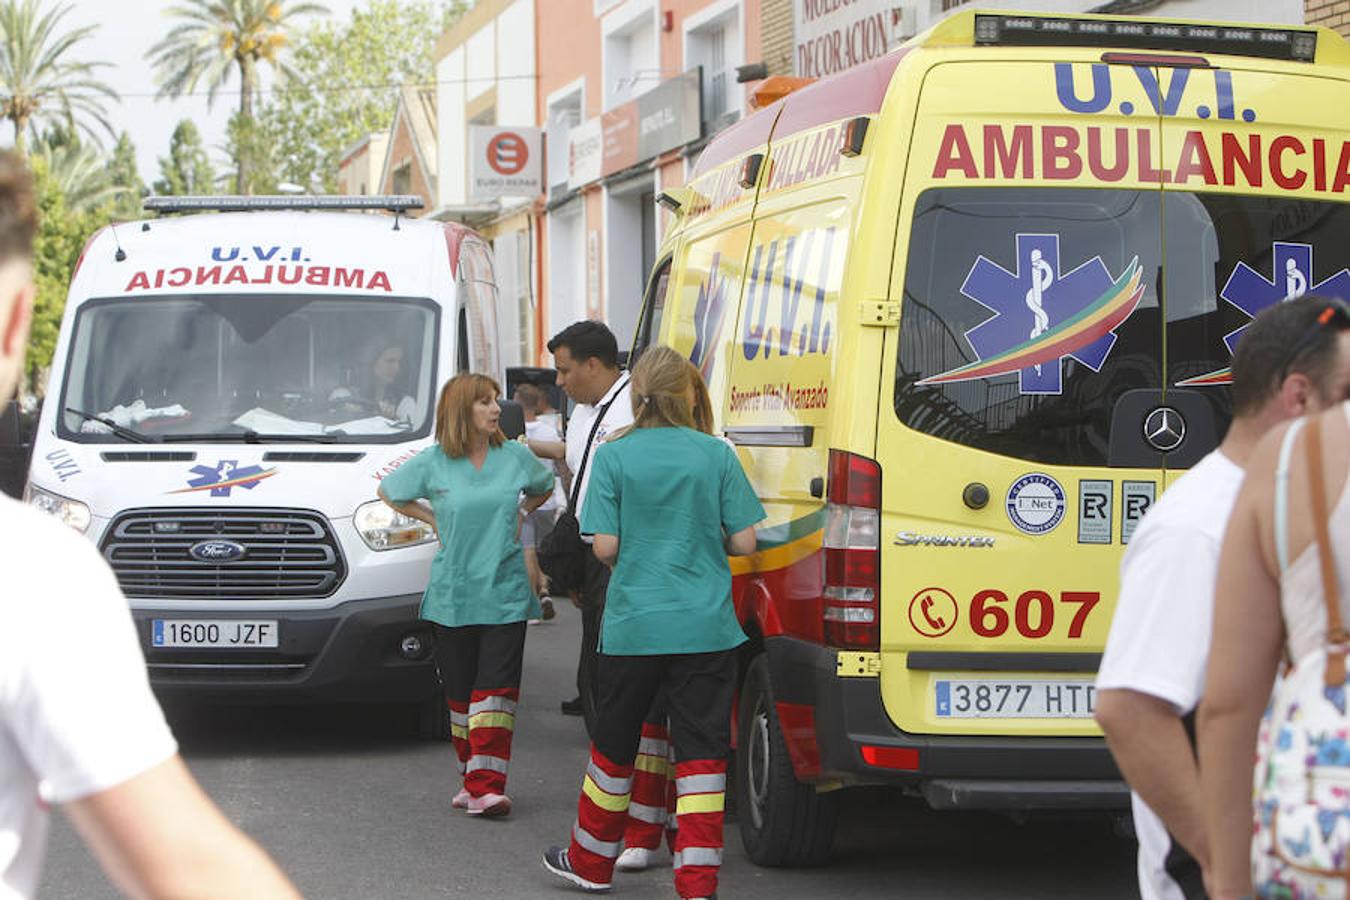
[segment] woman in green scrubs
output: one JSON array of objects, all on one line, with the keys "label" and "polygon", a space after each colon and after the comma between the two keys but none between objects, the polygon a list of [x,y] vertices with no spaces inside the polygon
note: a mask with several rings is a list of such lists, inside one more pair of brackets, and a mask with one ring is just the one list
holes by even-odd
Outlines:
[{"label": "woman in green scrubs", "polygon": [[543,857],[546,869],[586,891],[608,891],[628,818],[644,722],[658,697],[663,697],[669,717],[676,789],[675,886],[681,898],[714,897],[722,854],[724,796],[738,646],[746,641],[734,610],[728,554],[749,555],[756,548],[755,526],[766,514],[732,447],[697,428],[711,411],[700,399],[701,375],[671,347],[647,348],[632,372],[633,428],[610,438],[597,450],[581,524],[582,532],[595,534],[595,556],[612,567],[599,648],[600,706],[570,845],[550,848]]},{"label": "woman in green scrubs", "polygon": [[527,619],[540,617],[540,604],[528,582],[519,535],[522,518],[546,501],[554,489],[554,475],[524,444],[506,440],[499,428],[499,385],[487,376],[466,373],[452,379],[443,387],[437,408],[436,443],[386,477],[378,490],[382,499],[400,513],[427,523],[436,530],[441,546],[433,562],[419,615],[435,624],[437,661],[452,722],[452,737],[464,784],[451,803],[471,815],[498,816],[509,814],[511,803],[505,790],[522,668]]}]

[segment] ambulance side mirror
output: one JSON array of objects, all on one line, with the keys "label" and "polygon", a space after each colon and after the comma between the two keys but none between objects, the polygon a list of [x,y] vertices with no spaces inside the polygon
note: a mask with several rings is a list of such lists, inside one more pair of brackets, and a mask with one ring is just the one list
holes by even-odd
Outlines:
[{"label": "ambulance side mirror", "polygon": [[500,429],[508,440],[514,440],[525,433],[525,417],[522,407],[516,402],[509,400],[499,400],[500,413],[499,422]]}]

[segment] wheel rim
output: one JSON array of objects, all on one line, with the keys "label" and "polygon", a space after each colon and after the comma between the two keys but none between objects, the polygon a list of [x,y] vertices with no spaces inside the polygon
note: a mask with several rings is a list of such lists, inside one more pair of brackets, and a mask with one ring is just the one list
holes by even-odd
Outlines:
[{"label": "wheel rim", "polygon": [[770,735],[767,704],[762,696],[757,702],[752,715],[747,744],[747,783],[750,815],[754,827],[758,830],[764,828],[769,789]]}]

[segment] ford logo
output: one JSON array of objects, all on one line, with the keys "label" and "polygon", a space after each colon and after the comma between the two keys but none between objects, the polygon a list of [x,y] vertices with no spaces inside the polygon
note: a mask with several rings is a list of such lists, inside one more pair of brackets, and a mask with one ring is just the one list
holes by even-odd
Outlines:
[{"label": "ford logo", "polygon": [[202,562],[219,563],[234,561],[243,558],[246,553],[246,548],[238,543],[222,540],[210,540],[197,543],[188,550],[190,557]]}]

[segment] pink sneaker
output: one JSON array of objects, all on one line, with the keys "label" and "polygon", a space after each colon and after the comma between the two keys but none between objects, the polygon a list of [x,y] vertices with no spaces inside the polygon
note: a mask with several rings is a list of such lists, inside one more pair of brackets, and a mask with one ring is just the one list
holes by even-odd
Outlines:
[{"label": "pink sneaker", "polygon": [[452,808],[457,809],[468,809],[469,803],[471,796],[466,788],[461,788],[453,797],[451,803]]},{"label": "pink sneaker", "polygon": [[508,796],[499,794],[489,793],[479,797],[469,797],[466,811],[468,815],[480,815],[486,817],[503,817],[509,814],[511,810],[511,802]]}]

